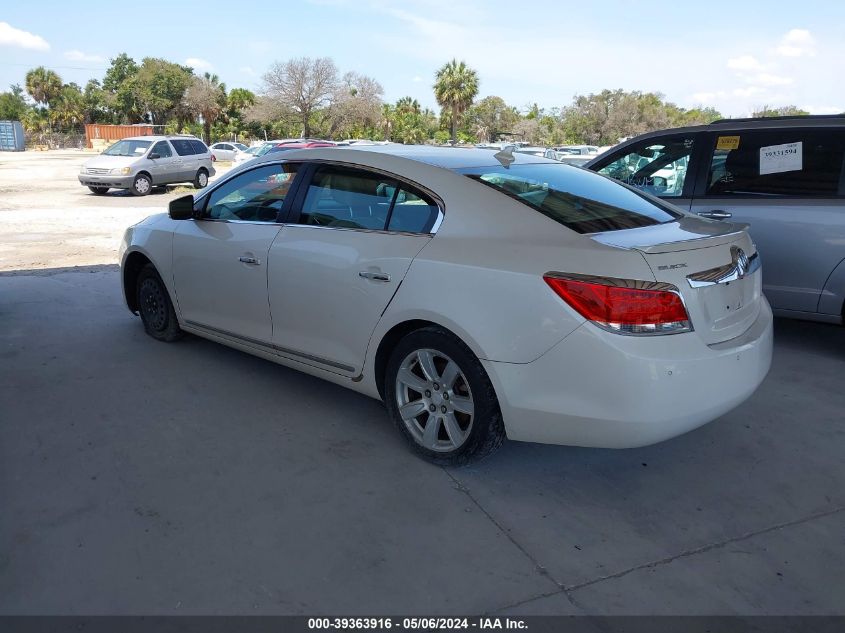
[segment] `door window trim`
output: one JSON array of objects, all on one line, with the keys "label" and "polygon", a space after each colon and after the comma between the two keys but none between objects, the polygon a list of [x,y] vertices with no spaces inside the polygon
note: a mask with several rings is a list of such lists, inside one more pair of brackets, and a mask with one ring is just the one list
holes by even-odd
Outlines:
[{"label": "door window trim", "polygon": [[[290,209],[288,209],[287,218],[283,223],[300,227],[310,228],[396,235],[426,236],[431,237],[435,235],[439,229],[445,216],[445,206],[441,197],[428,188],[409,179],[386,170],[356,163],[329,159],[313,159],[306,162],[307,167],[303,171],[303,180],[296,183],[298,187]],[[302,224],[298,222],[310,185],[318,168],[325,165],[342,167],[349,169],[355,169],[394,180],[398,185],[392,201],[396,199],[398,192],[403,186],[417,190],[431,198],[437,207],[438,214],[429,232],[415,232],[392,230],[388,230],[390,216],[393,208],[392,204],[384,229],[378,229],[347,227],[334,227]]]}]

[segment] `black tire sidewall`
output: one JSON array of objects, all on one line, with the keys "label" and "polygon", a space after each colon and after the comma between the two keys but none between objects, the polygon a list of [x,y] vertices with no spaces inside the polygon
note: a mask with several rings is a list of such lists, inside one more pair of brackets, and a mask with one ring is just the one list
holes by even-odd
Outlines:
[{"label": "black tire sidewall", "polygon": [[[181,336],[181,329],[178,324],[178,320],[166,286],[156,271],[151,265],[147,265],[139,273],[136,284],[136,303],[145,331],[155,339],[163,341],[173,341]],[[152,280],[158,285],[165,304],[166,320],[164,326],[159,329],[153,328],[148,321],[143,308],[141,294],[142,285],[148,280]]]},{"label": "black tire sidewall", "polygon": [[[431,462],[439,465],[460,466],[487,455],[501,444],[504,436],[501,412],[493,387],[481,363],[464,343],[449,333],[439,328],[427,328],[410,333],[401,340],[391,353],[385,373],[384,392],[386,407],[391,418],[414,452]],[[468,438],[458,449],[450,452],[436,452],[421,446],[406,427],[398,412],[395,382],[399,367],[408,354],[424,347],[442,352],[458,364],[468,383],[472,394],[475,411],[472,429]]]},{"label": "black tire sidewall", "polygon": [[109,188],[110,187],[100,187],[88,186],[89,190],[96,195],[103,195],[107,193]]},{"label": "black tire sidewall", "polygon": [[[196,189],[200,189],[204,188],[208,186],[208,172],[204,169],[199,169],[196,174],[193,185]],[[200,181],[200,175],[205,173],[206,180],[206,184],[201,186]]]}]

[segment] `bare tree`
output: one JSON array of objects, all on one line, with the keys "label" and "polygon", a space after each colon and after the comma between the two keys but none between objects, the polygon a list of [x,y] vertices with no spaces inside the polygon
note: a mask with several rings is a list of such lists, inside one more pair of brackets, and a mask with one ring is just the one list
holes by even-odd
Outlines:
[{"label": "bare tree", "polygon": [[277,102],[280,108],[290,110],[296,113],[302,125],[302,135],[307,138],[311,133],[311,116],[315,110],[330,104],[338,85],[338,71],[333,61],[329,58],[313,58],[301,57],[281,63],[277,61],[263,77],[264,85],[263,95],[270,100]]},{"label": "bare tree", "polygon": [[346,72],[339,83],[327,113],[330,124],[329,134],[333,136],[337,134],[344,136],[359,132],[364,128],[375,128],[381,121],[383,89],[380,83],[370,77],[352,72]]}]

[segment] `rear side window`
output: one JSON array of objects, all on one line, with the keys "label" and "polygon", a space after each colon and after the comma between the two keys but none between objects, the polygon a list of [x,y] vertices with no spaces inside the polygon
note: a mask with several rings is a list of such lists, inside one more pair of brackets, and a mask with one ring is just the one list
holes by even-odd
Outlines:
[{"label": "rear side window", "polygon": [[715,147],[709,170],[706,194],[712,196],[735,194],[753,194],[769,196],[833,196],[839,194],[845,151],[845,133],[827,130],[799,130],[780,129],[740,132],[727,132],[716,136]]},{"label": "rear side window", "polygon": [[385,176],[362,170],[336,166],[321,166],[316,171],[309,186],[303,205],[299,224],[358,229],[383,230],[423,233],[430,231],[438,215],[439,207],[426,195]]},{"label": "rear side window", "polygon": [[459,170],[463,174],[512,198],[536,210],[557,222],[578,233],[592,233],[642,227],[669,222],[681,217],[680,213],[663,204],[657,199],[645,196],[638,191],[583,169],[563,164],[538,164],[470,168]]},{"label": "rear side window", "polygon": [[170,141],[176,152],[181,156],[192,155],[196,153],[194,147],[190,139],[173,139]]},{"label": "rear side window", "polygon": [[202,141],[196,140],[191,140],[189,141],[193,149],[193,153],[198,154],[203,154],[208,152],[208,148],[206,146]]}]

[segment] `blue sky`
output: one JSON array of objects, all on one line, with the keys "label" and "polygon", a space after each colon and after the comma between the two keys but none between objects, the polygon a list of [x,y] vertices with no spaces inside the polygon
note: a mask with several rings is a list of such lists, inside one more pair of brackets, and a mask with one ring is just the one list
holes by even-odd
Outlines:
[{"label": "blue sky", "polygon": [[349,70],[373,76],[383,85],[387,101],[410,95],[426,106],[435,107],[431,86],[436,68],[455,56],[479,71],[481,96],[495,94],[521,109],[534,101],[546,108],[568,105],[574,95],[614,88],[660,92],[681,106],[713,105],[726,115],[742,116],[763,105],[794,104],[816,113],[845,112],[845,3],[840,0],[696,2],[682,0],[649,2],[629,0],[527,1],[398,0],[222,1],[145,0],[141,5],[115,2],[43,0],[38,3],[6,2],[0,11],[0,88],[22,82],[27,69],[41,64],[56,69],[66,82],[101,78],[110,58],[124,51],[137,60],[156,55],[217,73],[228,86],[261,90],[261,76],[274,61],[300,56],[330,56],[342,72]]}]

